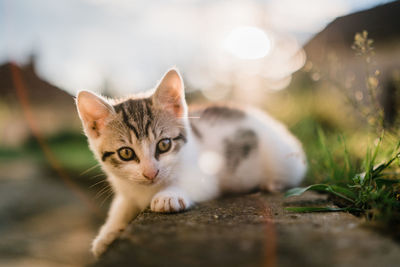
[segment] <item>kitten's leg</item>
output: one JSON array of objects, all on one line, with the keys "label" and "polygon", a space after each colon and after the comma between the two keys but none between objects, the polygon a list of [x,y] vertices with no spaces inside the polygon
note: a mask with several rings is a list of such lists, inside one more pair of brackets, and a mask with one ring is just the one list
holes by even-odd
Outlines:
[{"label": "kitten's leg", "polygon": [[287,189],[287,185],[285,182],[277,180],[270,180],[263,182],[260,187],[262,189],[260,190],[266,191],[272,193],[277,193],[282,192],[286,187]]},{"label": "kitten's leg", "polygon": [[184,191],[178,187],[174,186],[171,186],[157,193],[153,198],[151,202],[151,210],[155,212],[177,212],[182,211],[189,208],[192,204],[192,202]]},{"label": "kitten's leg", "polygon": [[108,215],[106,222],[101,228],[97,236],[92,243],[92,248],[91,250],[95,257],[98,257],[105,252],[110,244],[120,235],[127,225],[140,211],[136,206],[126,199],[121,196],[116,196],[113,200]]}]

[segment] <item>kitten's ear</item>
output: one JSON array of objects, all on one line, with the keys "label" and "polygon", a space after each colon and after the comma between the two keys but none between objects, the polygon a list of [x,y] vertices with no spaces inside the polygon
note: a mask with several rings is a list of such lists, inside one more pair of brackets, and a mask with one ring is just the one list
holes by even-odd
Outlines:
[{"label": "kitten's ear", "polygon": [[153,96],[153,100],[156,106],[158,106],[173,113],[177,117],[181,117],[186,116],[187,110],[184,91],[184,87],[183,80],[177,69],[170,69],[164,76],[158,85],[156,91]]},{"label": "kitten's ear", "polygon": [[107,119],[114,111],[113,107],[104,99],[102,97],[98,96],[91,92],[87,91],[81,91],[77,93],[76,103],[79,115],[82,121],[86,134],[91,137],[96,138],[100,136],[101,132],[105,125]]}]

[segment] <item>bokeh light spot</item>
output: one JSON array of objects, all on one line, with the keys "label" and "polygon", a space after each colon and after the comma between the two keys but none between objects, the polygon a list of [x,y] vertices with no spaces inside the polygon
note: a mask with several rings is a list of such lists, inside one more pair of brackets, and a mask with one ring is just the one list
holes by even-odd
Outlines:
[{"label": "bokeh light spot", "polygon": [[208,174],[213,175],[218,173],[222,167],[224,163],[224,161],[223,157],[219,154],[215,152],[211,151],[206,151],[202,153],[201,152],[198,163],[200,168],[204,173]]},{"label": "bokeh light spot", "polygon": [[270,39],[264,31],[258,28],[254,27],[239,27],[232,30],[225,40],[224,45],[225,49],[235,56],[241,59],[257,59],[265,57],[269,52],[271,48],[271,43]]}]

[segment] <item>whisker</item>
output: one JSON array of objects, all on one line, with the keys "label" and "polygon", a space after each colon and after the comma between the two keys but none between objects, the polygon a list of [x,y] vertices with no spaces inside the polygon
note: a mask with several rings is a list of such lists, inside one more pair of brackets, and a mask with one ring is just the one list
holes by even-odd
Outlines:
[{"label": "whisker", "polygon": [[106,176],[104,173],[100,173],[100,174],[95,175],[89,178],[90,179],[94,179],[101,176],[107,177]]},{"label": "whisker", "polygon": [[99,181],[94,184],[88,187],[91,188],[92,188],[99,184],[104,183],[108,182],[106,181],[108,180],[103,180]]},{"label": "whisker", "polygon": [[99,166],[101,165],[98,163],[93,166],[89,168],[81,173],[80,172],[80,176],[81,176],[89,172]]},{"label": "whisker", "polygon": [[100,204],[100,207],[102,207],[105,203],[107,200],[108,199],[113,195],[113,194],[112,190],[107,192],[110,193],[104,198]]},{"label": "whisker", "polygon": [[94,198],[97,199],[99,198],[110,189],[111,189],[111,186],[109,185],[107,185],[97,193]]},{"label": "whisker", "polygon": [[182,117],[177,117],[180,118],[188,118],[199,119],[202,117],[198,116],[184,116]]}]

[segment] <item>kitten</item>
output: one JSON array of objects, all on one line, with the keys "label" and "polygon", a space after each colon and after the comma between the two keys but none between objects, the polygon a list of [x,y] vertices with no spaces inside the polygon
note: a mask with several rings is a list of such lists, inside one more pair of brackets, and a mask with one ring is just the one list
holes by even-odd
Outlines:
[{"label": "kitten", "polygon": [[77,96],[77,107],[90,147],[106,174],[115,194],[106,221],[92,245],[92,252],[97,257],[101,255],[138,213],[149,207],[155,212],[178,212],[190,208],[194,203],[212,199],[225,192],[247,192],[255,188],[259,188],[269,191],[277,191],[300,183],[306,170],[306,159],[300,143],[283,125],[258,110],[246,108],[242,109],[220,105],[209,106],[189,112],[184,95],[184,84],[177,69],[171,69],[164,76],[152,94],[131,97],[124,100],[107,100],[88,91],[80,91]]}]

